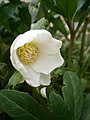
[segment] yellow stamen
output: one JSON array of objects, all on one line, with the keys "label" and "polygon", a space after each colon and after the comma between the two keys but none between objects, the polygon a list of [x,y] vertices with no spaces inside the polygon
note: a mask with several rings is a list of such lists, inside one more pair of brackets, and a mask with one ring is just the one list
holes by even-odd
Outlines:
[{"label": "yellow stamen", "polygon": [[39,51],[37,46],[34,42],[31,42],[27,43],[17,49],[16,53],[20,61],[26,64],[29,64],[34,62],[37,58]]}]

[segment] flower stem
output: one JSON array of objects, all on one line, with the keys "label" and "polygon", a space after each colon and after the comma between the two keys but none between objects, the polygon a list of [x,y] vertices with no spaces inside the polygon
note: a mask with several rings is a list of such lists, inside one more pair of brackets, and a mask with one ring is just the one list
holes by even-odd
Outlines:
[{"label": "flower stem", "polygon": [[47,109],[47,106],[43,98],[40,93],[40,92],[38,88],[32,88],[33,92],[33,97],[39,101],[42,106],[46,109]]},{"label": "flower stem", "polygon": [[74,26],[72,22],[69,22],[68,25],[70,30],[70,34],[71,34],[69,47],[68,56],[68,67],[71,67],[72,59],[72,54],[74,45],[75,35],[74,30]]}]

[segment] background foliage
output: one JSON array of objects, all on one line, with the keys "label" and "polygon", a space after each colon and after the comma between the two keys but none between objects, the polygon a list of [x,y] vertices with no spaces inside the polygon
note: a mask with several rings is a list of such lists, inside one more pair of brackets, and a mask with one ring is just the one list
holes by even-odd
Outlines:
[{"label": "background foliage", "polygon": [[[8,4],[3,1],[0,4],[0,120],[57,120],[90,120],[90,0],[33,0],[27,3],[16,0],[9,0]],[[63,44],[61,51],[63,57],[65,61],[62,67],[54,70],[51,74],[52,74],[52,81],[51,85],[47,87],[47,99],[43,98],[36,88],[31,87],[24,82],[22,77],[12,66],[10,60],[10,56],[9,49],[12,43],[16,36],[30,29],[46,29],[52,33],[53,37],[62,40]],[[43,88],[41,85],[39,89]]]}]

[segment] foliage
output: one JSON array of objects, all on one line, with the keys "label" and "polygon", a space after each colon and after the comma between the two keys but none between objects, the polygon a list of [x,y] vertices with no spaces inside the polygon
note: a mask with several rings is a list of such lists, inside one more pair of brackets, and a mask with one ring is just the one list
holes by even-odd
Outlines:
[{"label": "foliage", "polygon": [[[90,0],[37,0],[33,0],[28,3],[22,2],[19,0],[9,0],[9,3],[3,3],[5,2],[0,3],[0,120],[39,120],[90,120]],[[47,99],[42,97],[39,91],[42,87],[37,88],[33,88],[24,82],[22,77],[19,72],[15,71],[11,64],[10,60],[10,56],[9,49],[13,41],[17,35],[21,34],[30,29],[45,29],[51,32],[54,37],[61,40],[63,42],[63,46],[61,50],[62,55],[65,61],[62,67],[56,69],[51,73],[52,77],[51,76],[52,81],[51,85],[47,87],[46,91],[47,95]]]}]

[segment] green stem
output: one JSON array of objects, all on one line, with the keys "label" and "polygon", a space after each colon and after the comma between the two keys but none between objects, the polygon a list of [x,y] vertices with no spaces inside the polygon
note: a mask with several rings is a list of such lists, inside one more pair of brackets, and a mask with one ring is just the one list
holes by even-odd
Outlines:
[{"label": "green stem", "polygon": [[70,67],[72,62],[72,54],[74,43],[74,35],[72,35],[70,41],[69,49],[68,56],[68,67]]},{"label": "green stem", "polygon": [[69,22],[68,25],[70,30],[70,34],[71,34],[69,47],[68,56],[68,67],[71,67],[72,59],[72,55],[74,44],[75,37],[74,28],[73,22]]},{"label": "green stem", "polygon": [[40,104],[46,109],[47,109],[47,105],[40,93],[39,89],[37,88],[32,88],[33,93],[33,97],[38,100],[39,100]]}]

